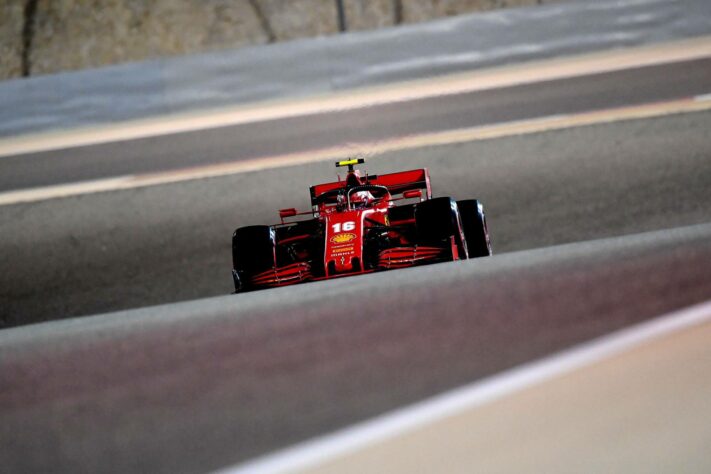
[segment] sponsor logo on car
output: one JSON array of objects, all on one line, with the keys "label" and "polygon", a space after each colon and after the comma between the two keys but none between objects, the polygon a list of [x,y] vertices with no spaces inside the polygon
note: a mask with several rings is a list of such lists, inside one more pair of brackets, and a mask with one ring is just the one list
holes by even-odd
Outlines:
[{"label": "sponsor logo on car", "polygon": [[330,242],[336,244],[340,244],[350,242],[356,239],[356,235],[352,233],[342,233],[334,236],[330,238]]}]

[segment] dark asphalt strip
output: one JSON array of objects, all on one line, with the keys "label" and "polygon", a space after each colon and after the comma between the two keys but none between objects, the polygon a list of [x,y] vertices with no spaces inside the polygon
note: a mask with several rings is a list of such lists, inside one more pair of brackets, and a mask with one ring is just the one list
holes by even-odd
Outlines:
[{"label": "dark asphalt strip", "polygon": [[0,332],[0,465],[9,472],[199,472],[223,466],[341,427],[668,311],[708,299],[711,286],[711,224],[501,255],[488,259],[459,262],[287,288],[23,327]]},{"label": "dark asphalt strip", "polygon": [[691,61],[660,65],[469,93],[442,96],[352,110],[311,115],[120,142],[0,158],[0,187],[1,191],[192,167],[361,143],[414,134],[493,124],[534,118],[691,97],[711,92],[711,58]]},{"label": "dark asphalt strip", "polygon": [[[231,289],[230,266],[230,236],[236,226],[276,222],[276,209],[295,206],[303,209],[308,207],[308,185],[333,180],[336,171],[330,163],[313,164],[147,188],[0,207],[0,291],[0,326],[8,326],[230,293]],[[500,253],[711,221],[711,143],[706,136],[711,126],[711,113],[707,112],[578,128],[531,135],[394,152],[369,161],[365,166],[372,174],[429,166],[435,195],[482,199],[485,205],[496,253]]]}]

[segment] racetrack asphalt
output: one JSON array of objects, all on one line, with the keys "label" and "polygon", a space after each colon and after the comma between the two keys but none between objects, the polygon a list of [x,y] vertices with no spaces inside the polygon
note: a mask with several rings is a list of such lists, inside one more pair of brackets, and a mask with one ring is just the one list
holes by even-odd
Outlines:
[{"label": "racetrack asphalt", "polygon": [[711,285],[711,224],[504,254],[485,259],[456,262],[284,288],[9,329],[0,334],[0,465],[9,472],[203,472],[237,462],[390,410],[648,318],[707,299]]},{"label": "racetrack asphalt", "polygon": [[[708,299],[711,289],[711,112],[695,112],[394,152],[368,157],[368,172],[381,173],[428,166],[435,194],[483,200],[496,254],[493,258],[443,264],[231,296],[230,235],[236,226],[277,221],[277,208],[308,207],[308,185],[333,179],[335,170],[330,162],[272,169],[172,184],[0,206],[0,320],[5,329],[0,332],[0,463],[9,472],[201,472],[238,462],[384,412],[657,315]],[[627,72],[625,78],[593,77],[574,84],[544,83],[528,89],[491,92],[491,104],[483,96],[447,98],[422,118],[426,130],[476,124],[482,117],[508,119],[563,113],[579,101],[585,108],[651,101],[709,92],[708,62],[666,69]],[[0,162],[19,173],[3,182],[3,189],[39,184],[32,176],[49,176],[52,183],[82,178],[85,163],[89,178],[124,172],[115,156],[125,151],[131,166],[182,166],[180,160],[202,151],[207,158],[234,159],[230,129],[183,137],[165,149],[158,138],[148,139],[142,156],[128,143],[83,148],[75,166],[56,174],[50,156],[62,163],[64,150],[42,157],[25,155],[26,169],[5,156]],[[297,127],[256,139],[284,147],[305,130]],[[398,118],[418,113],[407,105],[383,118],[400,132]],[[378,135],[382,122],[355,118],[358,131]],[[313,138],[308,147],[326,145],[327,132]],[[135,310],[78,318],[71,317],[141,307]],[[458,121],[445,123],[449,108]]]},{"label": "racetrack asphalt", "polygon": [[[308,185],[334,179],[336,169],[327,162],[123,191],[103,193],[0,207],[0,267],[11,270],[0,273],[0,318],[4,327],[47,320],[230,293],[230,236],[236,226],[277,221],[277,209],[292,206],[308,209]],[[499,253],[707,222],[711,213],[711,144],[706,133],[711,127],[711,112],[703,112],[590,126],[529,135],[387,153],[369,160],[366,167],[372,174],[426,166],[430,169],[435,195],[482,199],[486,207],[495,251]]]},{"label": "racetrack asphalt", "polygon": [[2,157],[0,161],[0,191],[4,191],[113,177],[124,175],[150,173],[245,160],[352,144],[367,143],[390,138],[558,115],[687,98],[711,93],[711,58],[698,59],[546,81],[465,93],[449,94],[400,102],[235,125],[118,142]]}]

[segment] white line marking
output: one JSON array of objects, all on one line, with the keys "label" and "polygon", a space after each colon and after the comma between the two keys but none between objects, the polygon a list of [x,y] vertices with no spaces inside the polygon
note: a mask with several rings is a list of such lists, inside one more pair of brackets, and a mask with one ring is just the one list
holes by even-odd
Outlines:
[{"label": "white line marking", "polygon": [[694,100],[701,102],[707,101],[711,101],[711,93],[708,94],[698,95],[694,97]]},{"label": "white line marking", "polygon": [[711,101],[699,102],[691,99],[673,101],[564,115],[559,115],[519,121],[400,137],[374,142],[349,144],[343,146],[247,160],[143,175],[129,175],[97,180],[10,191],[0,193],[0,206],[68,197],[92,193],[115,191],[223,176],[266,169],[324,161],[355,154],[368,154],[371,158],[393,151],[475,141],[564,129],[588,125],[698,111],[711,109]]},{"label": "white line marking", "polygon": [[229,126],[262,121],[360,108],[439,96],[486,90],[628,69],[711,57],[711,36],[653,45],[593,53],[579,56],[561,58],[436,77],[294,100],[271,102],[133,121],[117,124],[60,132],[51,132],[0,139],[0,157],[128,140]]},{"label": "white line marking", "polygon": [[534,362],[522,365],[407,407],[402,408],[341,430],[256,459],[252,461],[217,471],[221,474],[257,474],[293,472],[318,466],[335,458],[345,455],[424,426],[432,422],[485,404],[503,397],[594,364],[658,338],[711,321],[711,300],[707,302],[667,314],[646,322],[610,334]]}]

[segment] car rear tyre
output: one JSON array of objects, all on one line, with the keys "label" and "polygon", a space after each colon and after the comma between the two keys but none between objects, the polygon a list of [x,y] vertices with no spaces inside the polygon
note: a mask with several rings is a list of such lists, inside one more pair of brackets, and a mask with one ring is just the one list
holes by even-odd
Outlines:
[{"label": "car rear tyre", "polygon": [[468,248],[469,258],[475,258],[493,255],[485,216],[483,209],[483,205],[477,200],[463,200],[457,202],[463,229]]},{"label": "car rear tyre", "polygon": [[243,291],[250,288],[248,282],[250,277],[275,267],[275,230],[270,226],[248,226],[236,229],[233,234],[232,243],[233,267],[233,277],[236,292]]}]

